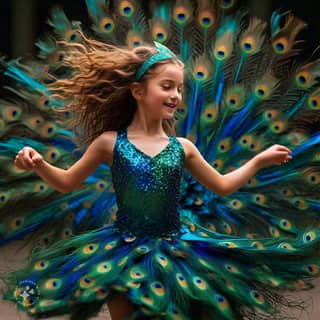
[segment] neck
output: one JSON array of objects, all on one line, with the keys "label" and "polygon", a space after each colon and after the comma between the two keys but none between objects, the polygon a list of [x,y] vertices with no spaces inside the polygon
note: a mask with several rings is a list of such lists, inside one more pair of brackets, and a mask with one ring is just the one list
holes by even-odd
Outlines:
[{"label": "neck", "polygon": [[140,110],[138,109],[135,114],[129,126],[128,127],[128,131],[129,129],[131,133],[144,134],[142,135],[153,136],[166,136],[166,134],[163,129],[162,123],[163,119],[156,119],[151,117],[144,113],[138,111]]}]

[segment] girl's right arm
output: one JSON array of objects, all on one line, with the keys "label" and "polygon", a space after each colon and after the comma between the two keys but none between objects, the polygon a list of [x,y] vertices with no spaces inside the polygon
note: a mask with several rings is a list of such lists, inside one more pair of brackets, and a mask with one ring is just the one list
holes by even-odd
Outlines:
[{"label": "girl's right arm", "polygon": [[68,169],[61,169],[52,165],[45,161],[39,153],[30,147],[25,147],[16,155],[15,164],[18,168],[25,170],[34,170],[41,178],[55,189],[61,192],[66,193],[80,187],[82,183],[102,162],[106,162],[111,166],[113,154],[113,149],[116,138],[116,132],[106,132],[93,141],[80,159]]}]

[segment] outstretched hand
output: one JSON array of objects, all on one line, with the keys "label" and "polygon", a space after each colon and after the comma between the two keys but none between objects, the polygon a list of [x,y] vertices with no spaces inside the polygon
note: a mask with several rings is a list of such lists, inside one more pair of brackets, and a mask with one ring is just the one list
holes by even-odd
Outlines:
[{"label": "outstretched hand", "polygon": [[40,163],[43,159],[43,158],[37,151],[30,147],[24,147],[24,148],[20,150],[15,158],[14,162],[17,168],[24,170],[33,170],[39,162]]},{"label": "outstretched hand", "polygon": [[273,165],[280,165],[286,163],[290,160],[292,159],[291,150],[288,148],[282,145],[274,145],[259,153],[256,157],[257,160],[261,168]]}]

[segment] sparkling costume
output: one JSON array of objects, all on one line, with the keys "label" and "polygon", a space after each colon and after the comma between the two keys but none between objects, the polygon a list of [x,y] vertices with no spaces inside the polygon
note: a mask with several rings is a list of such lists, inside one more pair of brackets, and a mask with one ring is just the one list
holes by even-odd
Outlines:
[{"label": "sparkling costume", "polygon": [[[284,246],[283,239],[277,240],[268,239],[257,241],[201,231],[192,233],[186,224],[180,224],[178,208],[179,193],[185,155],[182,145],[175,137],[169,135],[169,141],[166,147],[156,155],[152,157],[144,153],[128,140],[126,130],[120,130],[117,136],[112,167],[112,175],[119,208],[117,220],[110,225],[56,244],[50,249],[35,254],[28,268],[13,274],[18,284],[14,291],[7,294],[7,298],[17,300],[19,306],[31,314],[47,315],[65,312],[79,303],[104,302],[111,289],[123,292],[138,308],[138,320],[141,314],[158,317],[162,319],[196,319],[202,309],[209,318],[234,319],[239,311],[239,307],[245,305],[256,305],[265,310],[269,310],[271,301],[270,292],[266,298],[262,294],[270,284],[275,288],[296,279],[293,273],[294,265],[290,266],[290,260],[294,261],[297,255],[308,257],[308,246],[312,233],[305,234],[303,253],[293,248],[298,240],[288,240]],[[24,296],[24,283],[32,283],[37,289],[37,296]],[[274,259],[274,251],[280,244],[284,249],[277,252],[277,259]],[[274,275],[274,271],[283,273],[281,280]],[[256,280],[250,284],[251,278]]]},{"label": "sparkling costume", "polygon": [[127,138],[126,131],[120,133],[116,144],[112,169],[113,184],[117,195],[118,211],[116,224],[120,232],[129,233],[135,236],[169,236],[178,233],[180,224],[178,210],[180,185],[183,171],[182,168],[184,157],[183,150],[175,138],[169,136],[169,143],[163,150],[153,157],[149,156],[135,147]]}]

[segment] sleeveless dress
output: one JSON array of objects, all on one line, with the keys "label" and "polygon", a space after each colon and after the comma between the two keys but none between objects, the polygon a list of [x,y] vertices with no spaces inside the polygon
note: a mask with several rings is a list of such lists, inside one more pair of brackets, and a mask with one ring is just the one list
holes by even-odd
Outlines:
[{"label": "sleeveless dress", "polygon": [[113,223],[87,233],[78,235],[54,244],[51,248],[35,252],[28,266],[10,274],[8,290],[4,298],[16,302],[19,308],[37,317],[69,313],[83,306],[94,309],[106,302],[114,291],[121,291],[137,308],[137,319],[141,319],[141,315],[155,319],[200,319],[197,315],[200,309],[209,319],[239,319],[239,315],[256,308],[269,313],[277,302],[275,296],[279,290],[301,285],[294,271],[295,259],[306,259],[306,269],[299,273],[307,277],[317,267],[309,260],[312,240],[312,231],[308,231],[304,236],[303,250],[296,250],[294,245],[302,239],[250,239],[216,233],[197,225],[188,218],[188,212],[181,212],[179,208],[179,193],[185,157],[183,147],[175,137],[169,135],[169,142],[163,150],[153,157],[147,155],[128,140],[126,130],[119,130],[115,144],[112,168],[112,177],[118,205],[117,220]]}]

